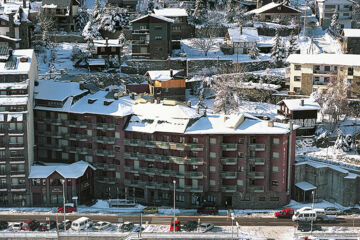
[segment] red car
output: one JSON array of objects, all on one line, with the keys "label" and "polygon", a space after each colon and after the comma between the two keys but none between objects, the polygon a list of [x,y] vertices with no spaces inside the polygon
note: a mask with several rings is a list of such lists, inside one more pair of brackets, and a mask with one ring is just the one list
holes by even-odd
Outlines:
[{"label": "red car", "polygon": [[[74,203],[66,203],[65,206],[65,212],[68,213],[76,212],[77,210],[77,209]],[[57,210],[58,213],[62,213],[64,212],[63,205],[61,208],[60,206]]]},{"label": "red car", "polygon": [[287,209],[281,209],[283,210],[274,213],[275,217],[280,218],[290,218],[288,219],[292,218],[293,214],[294,216],[294,209],[290,208],[285,208]]},{"label": "red car", "polygon": [[[177,221],[176,219],[175,224],[175,231],[180,231],[180,221]],[[170,232],[173,232],[174,230],[174,221],[171,221],[170,230]]]},{"label": "red car", "polygon": [[40,227],[40,222],[36,220],[32,219],[30,219],[26,221],[22,224],[21,229],[21,230],[30,231],[34,231]]}]

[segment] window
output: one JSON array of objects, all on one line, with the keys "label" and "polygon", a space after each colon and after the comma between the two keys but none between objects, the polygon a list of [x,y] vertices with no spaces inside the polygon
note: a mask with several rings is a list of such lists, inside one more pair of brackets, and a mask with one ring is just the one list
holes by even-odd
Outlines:
[{"label": "window", "polygon": [[320,77],[316,77],[318,76],[314,77],[314,82],[319,82],[320,81]]},{"label": "window", "polygon": [[273,158],[279,158],[279,152],[273,152],[272,155]]},{"label": "window", "polygon": [[210,158],[216,158],[216,153],[214,152],[210,152]]},{"label": "window", "polygon": [[162,40],[162,36],[155,36],[155,40]]},{"label": "window", "polygon": [[294,81],[301,81],[301,77],[299,76],[294,76]]},{"label": "window", "polygon": [[209,203],[210,202],[216,202],[216,196],[212,195],[208,195],[207,199]]},{"label": "window", "polygon": [[140,30],[146,30],[147,28],[147,26],[145,25],[141,25],[140,28]]},{"label": "window", "polygon": [[21,136],[17,137],[10,137],[10,144],[23,144],[23,137]]},{"label": "window", "polygon": [[325,71],[329,72],[330,70],[330,66],[325,66],[324,69]]},{"label": "window", "polygon": [[273,166],[272,169],[273,172],[279,172],[279,170],[278,166]]},{"label": "window", "polygon": [[216,167],[214,166],[210,166],[210,172],[215,173],[216,171]]},{"label": "window", "polygon": [[353,68],[348,68],[348,75],[351,76],[353,75]]},{"label": "window", "polygon": [[193,138],[193,143],[198,143],[198,138]]},{"label": "window", "polygon": [[244,153],[242,152],[238,152],[238,156],[239,158],[243,158],[244,157]]},{"label": "window", "polygon": [[324,82],[327,83],[331,80],[330,79],[329,77],[324,77]]},{"label": "window", "polygon": [[238,143],[240,144],[244,144],[244,138],[239,138]]},{"label": "window", "polygon": [[273,180],[272,182],[272,186],[278,186],[278,181],[277,180]]},{"label": "window", "polygon": [[179,139],[179,143],[185,143],[185,137],[180,137]]},{"label": "window", "polygon": [[184,202],[184,195],[180,194],[176,194],[176,201],[180,202]]},{"label": "window", "polygon": [[280,144],[280,139],[278,138],[273,138],[273,144],[277,144],[276,145]]},{"label": "window", "polygon": [[237,185],[239,186],[243,186],[243,180],[237,180]]},{"label": "window", "polygon": [[295,70],[301,70],[301,65],[296,65],[294,66]]},{"label": "window", "polygon": [[158,30],[162,30],[162,26],[155,26],[155,29]]},{"label": "window", "polygon": [[216,186],[216,181],[214,180],[210,180],[210,186]]},{"label": "window", "polygon": [[181,31],[181,26],[173,26],[172,29],[174,31]]},{"label": "window", "polygon": [[240,172],[244,172],[244,166],[239,166],[238,171]]},{"label": "window", "polygon": [[319,65],[315,65],[314,67],[314,71],[320,71],[320,66]]},{"label": "window", "polygon": [[162,195],[162,199],[166,199],[165,200],[169,199],[169,194],[167,193],[162,193],[161,197]]},{"label": "window", "polygon": [[210,144],[212,145],[216,145],[216,138],[210,138]]}]

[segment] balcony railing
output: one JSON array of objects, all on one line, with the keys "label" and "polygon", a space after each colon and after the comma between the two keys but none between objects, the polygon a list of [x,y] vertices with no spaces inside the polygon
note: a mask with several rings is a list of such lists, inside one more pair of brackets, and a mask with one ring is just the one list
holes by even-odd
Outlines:
[{"label": "balcony railing", "polygon": [[97,143],[110,144],[114,144],[115,142],[115,138],[111,138],[106,136],[97,136],[96,138],[95,136],[95,140]]},{"label": "balcony railing", "polygon": [[236,192],[237,191],[237,187],[235,186],[222,186],[221,189],[222,192]]},{"label": "balcony railing", "polygon": [[101,183],[108,184],[110,184],[111,185],[116,183],[116,180],[114,178],[102,177],[97,177],[96,180]]},{"label": "balcony railing", "polygon": [[264,192],[264,186],[249,186],[248,189],[249,192]]},{"label": "balcony railing", "polygon": [[313,71],[314,75],[337,75],[337,70],[328,70],[330,71],[323,70],[316,70],[314,69]]},{"label": "balcony railing", "polygon": [[222,144],[222,149],[225,151],[236,151],[237,149],[237,144]]},{"label": "balcony railing", "polygon": [[265,151],[265,144],[249,144],[249,146],[250,148],[255,150],[256,151]]},{"label": "balcony railing", "polygon": [[132,44],[135,45],[147,45],[151,42],[148,40],[132,40]]},{"label": "balcony railing", "polygon": [[248,175],[250,178],[259,179],[263,179],[264,177],[264,172],[249,172]]},{"label": "balcony railing", "polygon": [[265,163],[264,159],[262,158],[249,158],[249,163],[256,165],[264,165]]},{"label": "balcony railing", "polygon": [[103,130],[115,130],[115,124],[107,123],[96,123],[95,126],[96,129]]},{"label": "balcony railing", "polygon": [[225,157],[224,157],[220,159],[222,164],[225,165],[236,165],[237,163],[237,158]]},{"label": "balcony railing", "polygon": [[87,128],[88,124],[89,123],[84,121],[70,120],[65,120],[63,121],[67,123],[69,127],[82,128]]},{"label": "balcony railing", "polygon": [[124,144],[128,146],[144,146],[153,148],[168,149],[184,151],[184,150],[199,151],[203,151],[203,144],[191,143],[179,143],[160,141],[154,141],[138,139],[124,139]]},{"label": "balcony railing", "polygon": [[225,171],[221,172],[221,174],[222,178],[229,179],[236,179],[237,177],[237,172],[230,172]]}]

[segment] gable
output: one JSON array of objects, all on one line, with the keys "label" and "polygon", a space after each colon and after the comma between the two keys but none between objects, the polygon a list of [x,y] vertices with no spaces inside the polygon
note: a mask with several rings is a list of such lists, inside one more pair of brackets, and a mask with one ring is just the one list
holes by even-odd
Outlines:
[{"label": "gable", "polygon": [[262,12],[263,14],[268,13],[277,13],[284,14],[284,13],[299,14],[300,16],[300,12],[292,8],[286,7],[288,6],[281,5],[270,9],[263,12]]}]

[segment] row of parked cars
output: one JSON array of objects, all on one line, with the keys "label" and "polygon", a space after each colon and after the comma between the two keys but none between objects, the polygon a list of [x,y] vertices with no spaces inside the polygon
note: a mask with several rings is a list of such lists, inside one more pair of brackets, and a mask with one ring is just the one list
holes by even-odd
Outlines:
[{"label": "row of parked cars", "polygon": [[[216,206],[208,204],[209,205],[204,205],[198,208],[197,211],[198,214],[217,215],[218,213],[218,208]],[[145,214],[153,214],[158,213],[158,207],[154,206],[149,206],[143,209],[142,208],[142,213]]]},{"label": "row of parked cars", "polygon": [[[358,208],[352,208],[346,209],[342,211],[341,210],[334,207],[327,207],[323,209],[322,208],[318,208],[314,209],[315,210],[319,213],[323,213],[319,215],[345,215],[360,214],[360,209]],[[281,210],[282,211],[275,212],[275,217],[280,218],[291,218],[297,213],[295,212],[308,211],[313,210],[311,207],[304,207],[296,211],[294,209],[290,208],[286,208]]]}]

